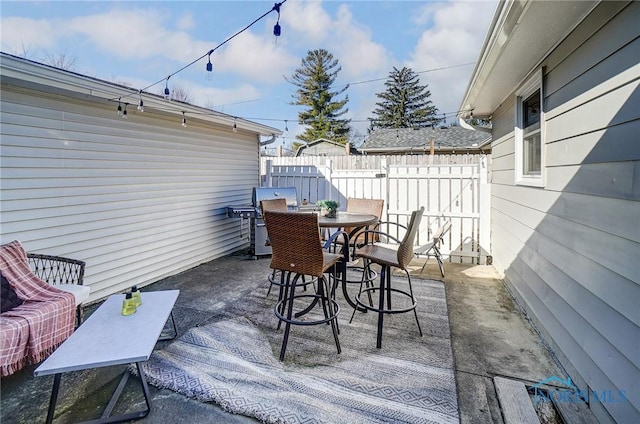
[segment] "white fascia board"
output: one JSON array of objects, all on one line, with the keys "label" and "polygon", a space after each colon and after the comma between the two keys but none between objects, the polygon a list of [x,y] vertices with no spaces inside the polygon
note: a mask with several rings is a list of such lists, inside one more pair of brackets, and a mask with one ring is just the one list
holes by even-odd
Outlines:
[{"label": "white fascia board", "polygon": [[[538,2],[534,0],[507,0],[499,2],[477,62],[462,100],[459,110],[469,111],[473,109],[473,116],[480,118],[489,118],[494,111],[522,81],[526,80],[531,72],[535,71],[551,52],[600,4],[602,0],[594,0],[575,2]],[[547,29],[540,29],[553,32],[553,41],[547,37],[535,37],[535,29],[538,25]],[[531,51],[538,51],[535,55],[528,55],[522,46],[526,46]],[[512,78],[510,82],[502,81],[506,73]],[[516,38],[520,44],[514,45]]]}]

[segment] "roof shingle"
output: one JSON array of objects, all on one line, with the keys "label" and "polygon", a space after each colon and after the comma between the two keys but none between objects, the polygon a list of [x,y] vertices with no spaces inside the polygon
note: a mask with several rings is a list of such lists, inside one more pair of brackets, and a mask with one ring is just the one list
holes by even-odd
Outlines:
[{"label": "roof shingle", "polygon": [[478,149],[485,144],[491,141],[491,134],[485,132],[462,128],[462,127],[455,126],[447,128],[418,128],[382,129],[372,132],[359,149],[361,152],[384,151],[395,151],[430,150],[430,140],[434,139],[434,146],[436,150]]}]

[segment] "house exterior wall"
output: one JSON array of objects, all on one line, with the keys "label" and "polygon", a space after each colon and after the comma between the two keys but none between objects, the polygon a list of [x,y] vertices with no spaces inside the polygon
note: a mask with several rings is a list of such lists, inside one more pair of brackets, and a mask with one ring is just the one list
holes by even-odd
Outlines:
[{"label": "house exterior wall", "polygon": [[240,237],[240,222],[226,217],[226,205],[251,203],[252,188],[259,184],[258,134],[249,132],[232,133],[231,128],[216,127],[213,123],[189,119],[187,128],[180,126],[180,117],[150,110],[140,113],[129,107],[129,120],[124,120],[116,114],[116,104],[112,102],[76,99],[3,84],[0,109],[1,143],[1,242],[20,239],[27,251],[66,256],[87,261],[85,284],[91,287],[91,301],[126,289],[135,284],[142,286],[248,246],[248,239]]},{"label": "house exterior wall", "polygon": [[516,185],[514,155],[515,90],[493,114],[491,229],[494,264],[504,275],[506,282],[552,347],[570,376],[581,390],[589,390],[591,408],[599,419],[621,422],[640,422],[640,89],[640,3],[603,2],[563,41],[541,62],[544,69],[544,131],[547,184],[541,188]]}]

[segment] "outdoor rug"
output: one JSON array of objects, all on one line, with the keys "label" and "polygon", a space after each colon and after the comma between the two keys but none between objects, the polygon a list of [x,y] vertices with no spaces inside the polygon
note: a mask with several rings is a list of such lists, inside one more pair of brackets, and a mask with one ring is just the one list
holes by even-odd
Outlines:
[{"label": "outdoor rug", "polygon": [[277,320],[273,314],[274,294],[267,298],[262,288],[252,291],[209,324],[191,329],[173,342],[153,353],[149,361],[143,365],[149,383],[160,388],[168,388],[195,400],[216,402],[226,411],[253,417],[268,423],[455,423],[459,422],[451,346],[443,282],[414,279],[414,292],[420,303],[418,310],[424,337],[419,336],[413,313],[386,316],[382,349],[375,349],[377,315],[370,313],[356,313],[352,324],[348,323],[352,310],[345,304],[341,305],[340,334],[342,352],[338,356],[329,325],[292,326],[285,362],[278,361],[283,330],[276,330]]}]

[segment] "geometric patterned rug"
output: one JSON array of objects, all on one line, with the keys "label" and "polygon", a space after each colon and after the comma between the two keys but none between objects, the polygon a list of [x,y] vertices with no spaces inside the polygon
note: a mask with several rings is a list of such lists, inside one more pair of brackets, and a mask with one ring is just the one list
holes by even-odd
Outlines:
[{"label": "geometric patterned rug", "polygon": [[[254,417],[266,423],[459,423],[456,391],[444,286],[441,282],[415,278],[413,283],[423,335],[419,337],[413,313],[386,316],[382,349],[375,349],[376,317],[371,313],[356,313],[352,324],[348,322],[352,312],[346,304],[341,304],[340,329],[341,354],[337,354],[330,326],[292,326],[285,362],[278,361],[283,330],[276,330],[277,321],[273,313],[274,295],[267,299],[263,290],[256,290],[229,306],[224,315],[213,318],[211,323],[190,330],[171,343],[153,353],[143,367],[149,383],[160,388],[167,388],[203,402],[215,402],[229,412]],[[403,284],[401,278],[393,284]]]}]

